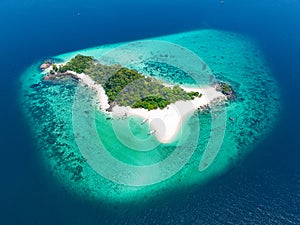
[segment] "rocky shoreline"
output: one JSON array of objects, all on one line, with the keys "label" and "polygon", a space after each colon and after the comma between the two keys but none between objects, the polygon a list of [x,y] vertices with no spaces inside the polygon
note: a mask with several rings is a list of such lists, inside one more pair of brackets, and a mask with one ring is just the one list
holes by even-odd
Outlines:
[{"label": "rocky shoreline", "polygon": [[51,60],[46,60],[41,64],[40,68],[41,70],[45,70],[49,68],[53,65],[53,61]]},{"label": "rocky shoreline", "polygon": [[67,78],[71,78],[76,81],[78,81],[81,79],[76,75],[72,73],[66,72],[64,73],[60,73],[52,74],[48,73],[47,75],[43,77],[42,81],[45,82],[51,83],[55,83],[62,80],[62,79]]},{"label": "rocky shoreline", "polygon": [[233,89],[232,86],[224,82],[220,82],[222,81],[216,83],[216,90],[221,92],[226,96],[228,100],[232,100],[236,99],[236,94]]}]

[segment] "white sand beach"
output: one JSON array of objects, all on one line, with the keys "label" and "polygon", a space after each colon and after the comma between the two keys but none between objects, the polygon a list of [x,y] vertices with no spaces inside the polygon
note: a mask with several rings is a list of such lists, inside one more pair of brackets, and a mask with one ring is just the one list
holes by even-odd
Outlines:
[{"label": "white sand beach", "polygon": [[[109,103],[108,102],[108,98],[103,87],[99,84],[95,83],[95,81],[93,80],[88,76],[82,73],[80,74],[75,74],[80,78],[82,82],[89,86],[90,88],[94,89],[97,93],[99,101],[99,105],[100,109],[104,111],[110,107]],[[71,72],[70,70],[69,72]],[[73,71],[72,73],[74,73]]]},{"label": "white sand beach", "polygon": [[225,99],[226,97],[220,92],[216,91],[214,87],[198,88],[193,88],[180,86],[187,92],[196,91],[203,94],[200,98],[195,98],[194,100],[186,101],[180,101],[171,104],[167,107],[163,109],[157,109],[149,111],[145,109],[134,109],[130,107],[126,107],[116,106],[113,109],[113,116],[119,117],[130,116],[137,116],[144,119],[149,124],[155,135],[158,140],[162,143],[169,143],[176,137],[181,126],[183,121],[187,118],[187,116],[196,111],[201,106],[209,105],[211,101],[219,99]]}]

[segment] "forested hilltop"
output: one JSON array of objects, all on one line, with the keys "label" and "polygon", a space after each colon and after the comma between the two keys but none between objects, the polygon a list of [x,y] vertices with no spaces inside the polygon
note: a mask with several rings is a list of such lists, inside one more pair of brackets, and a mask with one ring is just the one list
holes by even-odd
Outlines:
[{"label": "forested hilltop", "polygon": [[185,92],[181,87],[177,85],[173,87],[166,87],[162,82],[151,77],[146,77],[135,70],[123,67],[120,65],[104,65],[98,62],[96,62],[92,56],[77,55],[64,65],[58,66],[53,63],[51,72],[49,73],[54,75],[64,73],[71,71],[78,73],[84,73],[92,78],[97,83],[103,87],[109,100],[109,103],[114,103],[120,106],[129,106],[133,108],[144,108],[150,110],[159,108],[162,109],[170,104],[180,100],[191,100],[197,97],[202,97],[198,92]]}]

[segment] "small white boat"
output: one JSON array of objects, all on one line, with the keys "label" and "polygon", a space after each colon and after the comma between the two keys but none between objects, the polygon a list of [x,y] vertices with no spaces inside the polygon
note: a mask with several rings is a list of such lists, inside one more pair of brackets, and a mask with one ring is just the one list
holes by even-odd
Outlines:
[{"label": "small white boat", "polygon": [[155,133],[157,131],[155,130],[150,130],[148,133],[148,135],[151,135]]},{"label": "small white boat", "polygon": [[145,118],[140,124],[142,125],[146,123],[148,120],[148,118]]}]

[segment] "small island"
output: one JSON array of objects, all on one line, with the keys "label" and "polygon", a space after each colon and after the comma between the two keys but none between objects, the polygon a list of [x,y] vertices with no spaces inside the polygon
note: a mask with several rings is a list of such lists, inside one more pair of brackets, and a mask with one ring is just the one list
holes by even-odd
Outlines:
[{"label": "small island", "polygon": [[114,116],[120,118],[128,116],[137,116],[143,118],[141,125],[148,122],[151,128],[148,134],[154,134],[159,141],[163,143],[168,143],[172,141],[177,134],[183,120],[197,110],[207,109],[213,101],[223,101],[230,98],[233,93],[232,89],[228,84],[222,83],[203,88],[195,87],[187,87],[176,85],[168,85],[150,76],[145,76],[135,70],[118,65],[105,65],[98,62],[91,56],[86,56],[78,54],[67,63],[57,64],[51,63],[43,64],[40,68],[46,71],[46,76],[42,79],[46,82],[55,82],[67,76],[84,83],[96,91],[99,99],[99,107],[103,112],[110,113]]}]

